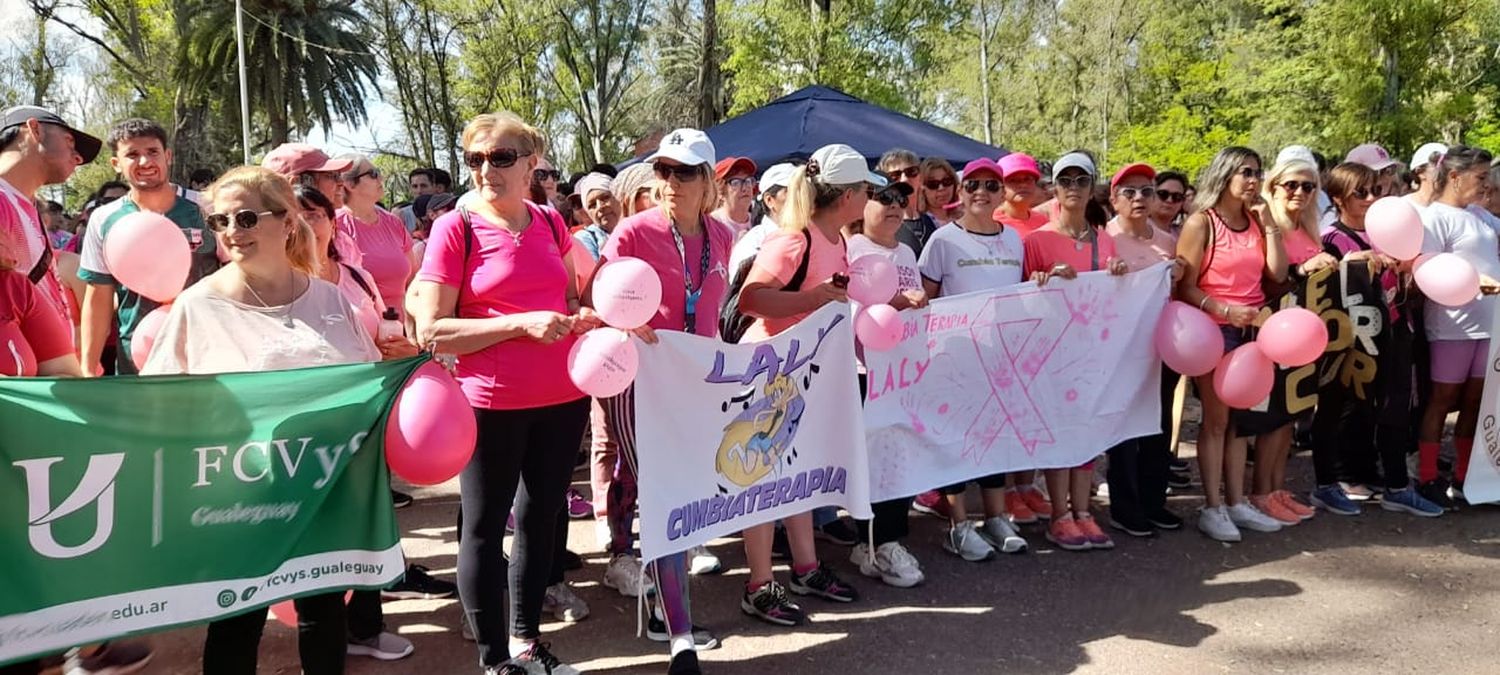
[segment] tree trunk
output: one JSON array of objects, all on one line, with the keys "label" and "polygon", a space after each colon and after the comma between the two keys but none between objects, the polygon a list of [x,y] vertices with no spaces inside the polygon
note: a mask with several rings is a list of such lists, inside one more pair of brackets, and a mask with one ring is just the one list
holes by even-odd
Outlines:
[{"label": "tree trunk", "polygon": [[993,145],[993,117],[990,86],[990,68],[988,54],[988,46],[990,39],[989,21],[985,0],[977,0],[977,11],[979,23],[979,71],[981,83],[981,92],[983,121],[982,125],[983,139],[986,144]]},{"label": "tree trunk", "polygon": [[721,88],[722,84],[722,74],[717,52],[717,19],[716,0],[704,0],[704,23],[699,80],[699,96],[697,122],[700,129],[706,129],[718,123],[723,116]]}]

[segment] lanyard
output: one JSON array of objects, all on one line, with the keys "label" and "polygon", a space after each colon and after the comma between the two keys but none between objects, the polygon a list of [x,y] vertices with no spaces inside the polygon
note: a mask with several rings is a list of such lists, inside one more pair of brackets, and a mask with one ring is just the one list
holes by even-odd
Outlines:
[{"label": "lanyard", "polygon": [[711,240],[707,223],[702,227],[703,237],[700,259],[700,271],[698,287],[695,289],[692,284],[691,269],[688,265],[683,238],[674,221],[671,227],[674,242],[678,252],[683,261],[684,284],[685,300],[684,330],[689,333],[695,333],[696,317],[696,304],[701,294],[702,286],[706,281],[709,269]]}]

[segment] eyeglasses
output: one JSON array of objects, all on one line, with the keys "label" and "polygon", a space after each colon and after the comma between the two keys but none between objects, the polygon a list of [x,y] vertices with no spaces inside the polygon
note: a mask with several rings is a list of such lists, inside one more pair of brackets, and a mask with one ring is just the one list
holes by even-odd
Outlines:
[{"label": "eyeglasses", "polygon": [[533,172],[533,178],[535,182],[542,182],[547,180],[560,181],[561,177],[560,171],[553,169],[535,169]]},{"label": "eyeglasses", "polygon": [[1118,194],[1126,200],[1132,201],[1138,197],[1148,200],[1159,194],[1153,187],[1147,186],[1138,188],[1132,187],[1124,187],[1118,189]]},{"label": "eyeglasses", "polygon": [[205,223],[213,232],[223,232],[227,230],[232,219],[237,229],[246,230],[257,228],[260,218],[271,215],[281,215],[285,212],[269,211],[258,212],[244,208],[231,214],[219,213],[211,214],[205,217]]},{"label": "eyeglasses", "polygon": [[1157,189],[1156,196],[1164,202],[1175,203],[1180,203],[1185,201],[1186,195],[1184,192],[1171,192],[1159,189]]},{"label": "eyeglasses", "polygon": [[349,183],[357,183],[364,177],[368,176],[377,180],[381,179],[382,175],[379,169],[371,167],[371,169],[357,173],[349,178]]},{"label": "eyeglasses", "polygon": [[738,177],[736,178],[732,178],[725,181],[727,187],[737,190],[740,189],[753,186],[755,184],[755,180],[750,177]]},{"label": "eyeglasses", "polygon": [[1378,199],[1384,196],[1385,192],[1384,186],[1379,185],[1375,185],[1370,188],[1356,188],[1350,193],[1357,199]]},{"label": "eyeglasses", "polygon": [[700,168],[696,165],[670,165],[662,162],[658,162],[653,165],[653,170],[658,179],[665,181],[674,176],[681,182],[690,182],[697,179],[700,175]]},{"label": "eyeglasses", "polygon": [[986,192],[996,193],[1000,192],[1002,187],[1001,181],[994,179],[978,180],[973,179],[964,181],[963,186],[964,192],[973,193],[983,188]]},{"label": "eyeglasses", "polygon": [[955,186],[956,182],[952,177],[945,177],[940,179],[928,179],[924,184],[927,189],[934,190]]},{"label": "eyeglasses", "polygon": [[1309,181],[1285,181],[1279,186],[1289,194],[1294,194],[1299,190],[1308,194],[1313,194],[1318,188],[1317,184]]},{"label": "eyeglasses", "polygon": [[1094,177],[1086,174],[1075,176],[1065,176],[1059,177],[1054,180],[1055,186],[1063,190],[1078,189],[1092,189],[1095,181]]},{"label": "eyeglasses", "polygon": [[1247,180],[1260,180],[1264,177],[1264,172],[1261,168],[1246,166],[1240,168],[1235,174]]},{"label": "eyeglasses", "polygon": [[884,206],[898,205],[903,208],[907,206],[908,202],[908,197],[899,192],[888,190],[882,190],[878,191],[872,188],[866,190],[867,197],[875,200]]},{"label": "eyeglasses", "polygon": [[470,152],[465,154],[464,159],[466,165],[471,169],[478,169],[487,162],[491,167],[502,169],[514,166],[521,157],[531,156],[531,152],[523,152],[513,149],[505,148],[488,152]]},{"label": "eyeglasses", "polygon": [[910,166],[902,169],[895,169],[886,172],[887,177],[891,180],[900,180],[903,176],[907,178],[915,178],[920,172],[919,166]]},{"label": "eyeglasses", "polygon": [[307,209],[302,211],[302,216],[305,221],[319,221],[328,219],[327,213],[320,209]]}]

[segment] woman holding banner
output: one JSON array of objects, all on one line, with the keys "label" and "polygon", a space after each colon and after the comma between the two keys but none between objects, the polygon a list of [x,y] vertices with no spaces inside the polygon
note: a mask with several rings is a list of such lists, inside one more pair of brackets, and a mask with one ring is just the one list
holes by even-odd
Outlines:
[{"label": "woman holding banner", "polygon": [[[1279,226],[1264,226],[1252,211],[1263,176],[1259,154],[1237,145],[1220,151],[1205,171],[1194,204],[1197,211],[1186,220],[1176,249],[1186,268],[1177,290],[1179,298],[1212,316],[1221,326],[1226,353],[1249,341],[1248,330],[1266,300],[1261,281],[1268,279],[1278,284],[1285,282],[1288,266]],[[1241,541],[1240,527],[1269,532],[1280,530],[1280,523],[1258,511],[1243,498],[1247,442],[1234,434],[1228,406],[1216,394],[1212,373],[1196,379],[1195,384],[1202,403],[1203,420],[1198,443],[1198,458],[1206,502],[1198,520],[1198,528],[1214,540],[1233,542]]]}]

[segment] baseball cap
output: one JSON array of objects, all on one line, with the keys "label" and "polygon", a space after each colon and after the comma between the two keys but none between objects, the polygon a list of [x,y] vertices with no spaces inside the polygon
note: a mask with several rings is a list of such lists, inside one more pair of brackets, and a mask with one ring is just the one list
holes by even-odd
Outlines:
[{"label": "baseball cap", "polygon": [[752,176],[757,172],[757,166],[751,159],[744,157],[728,157],[716,163],[715,170],[715,174],[716,178],[721,180],[733,173],[739,168]]},{"label": "baseball cap", "polygon": [[1156,176],[1156,172],[1149,164],[1143,163],[1132,163],[1118,170],[1111,180],[1110,185],[1112,189],[1117,186],[1120,181],[1130,176],[1137,175],[1154,180]]},{"label": "baseball cap", "polygon": [[15,106],[4,110],[3,118],[0,122],[0,133],[23,125],[30,119],[35,119],[40,123],[61,127],[74,138],[74,148],[85,164],[91,162],[98,156],[103,144],[101,139],[75,129],[56,114],[46,109],[34,106]]},{"label": "baseball cap", "polygon": [[457,197],[450,193],[440,193],[427,196],[428,200],[424,214],[444,209],[451,209],[455,207],[457,203]]},{"label": "baseball cap", "polygon": [[1031,175],[1035,178],[1040,179],[1042,175],[1036,161],[1032,156],[1022,153],[1010,153],[999,159],[998,164],[1003,176]]},{"label": "baseball cap", "polygon": [[760,178],[757,192],[764,193],[773,187],[786,187],[797,167],[789,163],[778,163],[767,168]]},{"label": "baseball cap", "polygon": [[816,180],[827,185],[847,185],[859,183],[867,183],[878,188],[887,185],[889,181],[885,177],[870,171],[868,163],[864,156],[846,144],[831,144],[822,147],[813,153],[808,164],[810,169],[815,163],[817,167]]},{"label": "baseball cap", "polygon": [[609,176],[601,173],[589,173],[578,179],[574,187],[574,193],[585,201],[591,191],[603,191],[612,194],[613,182]]},{"label": "baseball cap", "polygon": [[342,172],[347,170],[354,164],[352,159],[331,160],[323,151],[314,146],[301,143],[284,143],[273,150],[264,157],[261,166],[284,176],[289,177],[311,172]]},{"label": "baseball cap", "polygon": [[716,153],[713,143],[705,133],[697,129],[684,128],[673,131],[664,136],[657,151],[645,159],[646,163],[661,158],[669,158],[688,166],[699,165],[714,166],[716,159]]},{"label": "baseball cap", "polygon": [[1432,162],[1435,154],[1440,158],[1448,152],[1449,148],[1445,144],[1432,142],[1423,145],[1414,153],[1409,167],[1411,171],[1415,171],[1421,167]]},{"label": "baseball cap", "polygon": [[1276,158],[1275,165],[1281,165],[1293,162],[1300,162],[1312,165],[1316,167],[1318,163],[1314,154],[1310,148],[1304,145],[1289,145],[1282,149],[1278,154]]},{"label": "baseball cap", "polygon": [[1093,161],[1085,154],[1081,152],[1073,152],[1062,156],[1054,165],[1052,171],[1053,180],[1057,179],[1066,169],[1073,168],[1081,169],[1090,176],[1098,177],[1098,173]]},{"label": "baseball cap", "polygon": [[962,177],[967,180],[973,174],[980,172],[987,171],[994,173],[996,177],[1002,179],[1006,174],[1000,165],[995,161],[986,157],[982,157],[966,163],[962,172]]},{"label": "baseball cap", "polygon": [[1344,161],[1361,163],[1376,171],[1379,171],[1398,163],[1391,159],[1386,149],[1375,143],[1366,143],[1358,146],[1351,150],[1346,157]]}]

